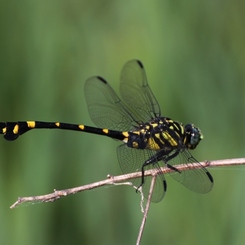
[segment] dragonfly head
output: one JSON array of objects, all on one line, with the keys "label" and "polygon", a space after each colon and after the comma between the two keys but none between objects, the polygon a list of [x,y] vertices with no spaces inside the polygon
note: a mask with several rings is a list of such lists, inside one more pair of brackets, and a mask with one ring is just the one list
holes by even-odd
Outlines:
[{"label": "dragonfly head", "polygon": [[188,124],[186,125],[185,126],[185,144],[188,149],[195,149],[196,147],[203,138],[203,136],[199,128],[196,127],[192,124]]}]

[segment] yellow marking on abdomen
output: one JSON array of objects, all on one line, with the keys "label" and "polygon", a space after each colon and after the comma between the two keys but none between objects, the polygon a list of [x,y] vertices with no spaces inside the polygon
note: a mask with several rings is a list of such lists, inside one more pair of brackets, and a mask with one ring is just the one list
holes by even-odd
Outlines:
[{"label": "yellow marking on abdomen", "polygon": [[7,127],[6,127],[2,129],[2,133],[5,134],[7,131]]},{"label": "yellow marking on abdomen", "polygon": [[60,123],[58,122],[57,122],[54,124],[58,127],[60,127]]},{"label": "yellow marking on abdomen", "polygon": [[123,139],[124,144],[125,143],[128,143],[128,138],[127,137]]},{"label": "yellow marking on abdomen", "polygon": [[125,132],[121,132],[124,137],[126,137],[122,140],[124,143],[128,143],[129,134],[126,130]]},{"label": "yellow marking on abdomen", "polygon": [[26,121],[28,128],[35,128],[35,123],[36,125],[35,121]]},{"label": "yellow marking on abdomen", "polygon": [[102,131],[107,134],[109,133],[109,130],[107,129],[103,129]]},{"label": "yellow marking on abdomen", "polygon": [[129,137],[129,133],[125,131],[126,132],[122,132],[122,135],[127,138]]},{"label": "yellow marking on abdomen", "polygon": [[13,132],[14,134],[18,134],[19,129],[19,125],[17,123],[14,127]]},{"label": "yellow marking on abdomen", "polygon": [[79,128],[82,130],[84,130],[85,126],[83,125],[79,125]]}]

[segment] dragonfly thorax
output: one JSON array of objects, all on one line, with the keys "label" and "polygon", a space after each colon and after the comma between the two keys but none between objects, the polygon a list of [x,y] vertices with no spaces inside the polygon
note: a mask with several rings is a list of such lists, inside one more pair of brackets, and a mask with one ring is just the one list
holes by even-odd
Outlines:
[{"label": "dragonfly thorax", "polygon": [[184,144],[185,130],[182,124],[176,122],[169,118],[165,117],[159,117],[154,119],[147,123],[141,124],[133,130],[129,132],[129,137],[127,143],[129,147],[140,149],[144,149],[159,150],[167,147],[169,151],[180,146]]}]

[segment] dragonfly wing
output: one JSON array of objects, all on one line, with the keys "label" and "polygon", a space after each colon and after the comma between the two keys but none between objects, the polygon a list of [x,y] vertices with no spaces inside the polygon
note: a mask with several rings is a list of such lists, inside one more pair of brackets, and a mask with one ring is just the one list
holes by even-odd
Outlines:
[{"label": "dragonfly wing", "polygon": [[[147,160],[149,159],[149,157],[155,153],[154,151],[145,149],[146,150],[141,150],[127,147],[127,145],[123,144],[118,147],[117,150],[118,157],[119,163],[123,173],[126,174],[141,171],[142,164]],[[145,167],[145,170],[155,168],[156,168],[157,173],[159,170],[156,180],[153,192],[151,201],[154,202],[158,202],[162,200],[166,191],[166,182],[164,176],[161,171],[157,162],[155,164],[151,165]],[[144,195],[145,198],[149,197],[148,196],[151,183],[152,179],[152,176],[145,176],[144,181],[142,188]],[[139,187],[141,184],[142,179],[141,178],[137,178],[130,180],[133,184],[134,186]]]},{"label": "dragonfly wing", "polygon": [[130,130],[132,127],[132,122],[135,120],[131,112],[123,102],[122,102],[108,82],[102,78],[97,76],[89,78],[85,83],[85,87],[84,88],[87,105],[91,120],[100,128],[106,128],[115,130],[126,131]]},{"label": "dragonfly wing", "polygon": [[[173,166],[179,164],[184,164],[187,170],[182,171],[180,172],[176,171],[169,174],[174,178],[174,179],[182,184],[189,189],[195,192],[200,193],[206,193],[210,191],[212,189],[213,185],[213,179],[211,175],[206,168],[201,165],[191,154],[187,149],[184,149],[180,151],[178,155],[166,163]],[[193,163],[199,165],[200,168],[194,168]]]},{"label": "dragonfly wing", "polygon": [[123,100],[127,105],[128,107],[133,109],[138,115],[137,115],[140,121],[145,122],[160,116],[160,108],[158,103],[148,84],[147,79],[146,73],[142,63],[137,60],[131,60],[125,64],[122,70],[120,81],[120,92]]}]

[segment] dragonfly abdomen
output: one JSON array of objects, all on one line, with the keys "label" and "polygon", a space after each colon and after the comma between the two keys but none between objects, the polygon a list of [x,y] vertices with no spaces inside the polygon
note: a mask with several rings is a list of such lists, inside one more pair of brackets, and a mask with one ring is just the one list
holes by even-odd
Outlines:
[{"label": "dragonfly abdomen", "polygon": [[59,129],[66,130],[79,131],[101,135],[107,136],[111,138],[123,141],[127,141],[128,137],[128,132],[122,132],[114,130],[111,130],[103,128],[99,128],[88,126],[81,124],[73,124],[58,122],[54,122],[32,121],[19,121],[17,122],[8,122],[4,123],[0,122],[0,134],[4,134],[4,138],[7,140],[11,141],[15,140],[21,135],[33,129]]}]

